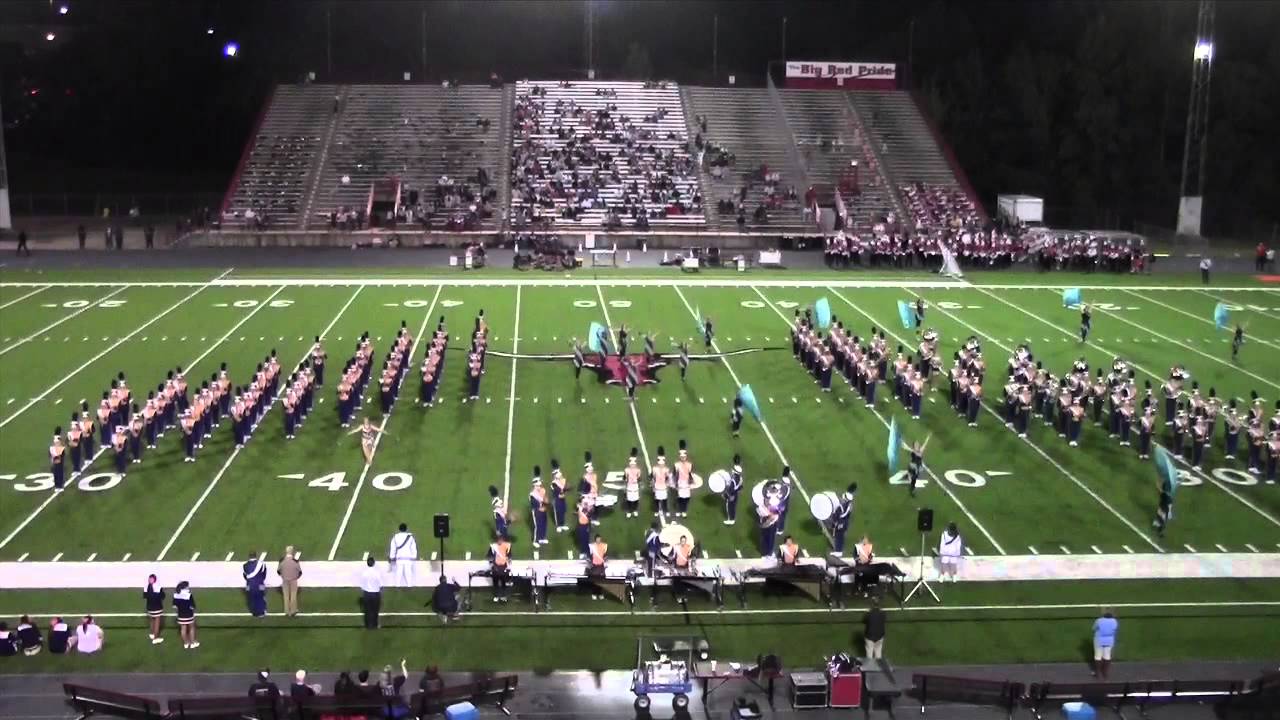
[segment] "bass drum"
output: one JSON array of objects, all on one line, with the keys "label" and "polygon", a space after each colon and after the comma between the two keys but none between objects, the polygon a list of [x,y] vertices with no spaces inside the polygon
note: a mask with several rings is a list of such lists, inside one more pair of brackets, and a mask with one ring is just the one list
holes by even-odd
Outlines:
[{"label": "bass drum", "polygon": [[839,496],[834,491],[825,491],[814,494],[810,500],[810,511],[814,518],[821,522],[825,522],[835,514],[840,502]]},{"label": "bass drum", "polygon": [[713,472],[708,476],[707,483],[707,487],[712,493],[719,494],[723,492],[731,479],[730,473],[722,469]]}]

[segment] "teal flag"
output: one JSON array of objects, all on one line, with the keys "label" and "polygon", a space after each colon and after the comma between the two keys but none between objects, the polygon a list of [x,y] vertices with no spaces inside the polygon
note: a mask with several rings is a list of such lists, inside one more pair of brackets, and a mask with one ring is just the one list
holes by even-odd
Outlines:
[{"label": "teal flag", "polygon": [[910,303],[900,300],[897,302],[900,319],[903,325],[904,329],[912,329],[916,327],[916,316],[913,308]]},{"label": "teal flag", "polygon": [[896,420],[895,416],[891,421],[887,451],[887,460],[889,472],[891,476],[897,472],[899,449],[902,445],[900,432]]},{"label": "teal flag", "polygon": [[1227,307],[1224,303],[1218,303],[1215,308],[1214,315],[1214,320],[1216,325],[1219,330],[1224,329],[1229,325],[1229,311]]},{"label": "teal flag", "polygon": [[699,335],[703,334],[705,327],[705,322],[703,316],[701,315],[700,308],[695,311],[697,327],[695,332]]},{"label": "teal flag", "polygon": [[1081,304],[1081,290],[1078,288],[1068,288],[1063,291],[1063,301],[1064,307],[1068,307]]},{"label": "teal flag", "polygon": [[1162,486],[1172,497],[1178,485],[1177,473],[1172,456],[1163,446],[1157,446],[1154,459],[1156,464],[1157,469],[1162,479]]},{"label": "teal flag", "polygon": [[830,327],[832,323],[832,313],[829,301],[825,296],[816,302],[814,312],[817,324],[820,329],[824,330]]},{"label": "teal flag", "polygon": [[589,329],[588,336],[588,346],[592,351],[597,352],[603,351],[603,345],[604,335],[607,331],[604,326],[597,322],[592,322]]},{"label": "teal flag", "polygon": [[758,422],[762,420],[762,414],[758,402],[750,385],[744,385],[739,388],[738,398],[742,400],[743,405],[746,409]]}]

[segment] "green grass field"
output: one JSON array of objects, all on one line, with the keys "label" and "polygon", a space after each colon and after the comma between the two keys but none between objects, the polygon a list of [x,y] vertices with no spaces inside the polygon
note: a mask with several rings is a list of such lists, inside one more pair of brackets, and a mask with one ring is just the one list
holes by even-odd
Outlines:
[{"label": "green grass field", "polygon": [[[1280,292],[1243,277],[1223,279],[1223,289],[1202,290],[1189,278],[982,274],[943,288],[930,276],[819,273],[681,276],[654,273],[535,276],[496,271],[472,275],[266,270],[231,273],[213,269],[176,272],[0,272],[0,561],[220,560],[295,545],[309,559],[359,560],[367,552],[381,558],[397,522],[408,522],[425,538],[434,512],[451,515],[450,557],[484,557],[492,527],[486,488],[497,485],[518,513],[516,558],[531,559],[526,497],[532,468],[559,458],[573,485],[584,451],[592,452],[600,474],[621,470],[633,445],[649,457],[686,439],[698,474],[725,467],[740,452],[749,486],[790,464],[805,496],[859,482],[858,507],[850,537],[868,533],[884,555],[917,553],[916,508],[933,507],[940,523],[956,521],[974,555],[1197,553],[1275,553],[1280,551],[1280,489],[1221,456],[1221,426],[1202,472],[1183,467],[1176,519],[1163,539],[1152,532],[1156,469],[1090,425],[1076,449],[1036,422],[1025,442],[984,411],[975,430],[951,412],[941,383],[916,422],[892,399],[870,410],[842,383],[825,395],[789,353],[788,322],[792,312],[824,296],[852,332],[885,327],[892,345],[917,341],[897,320],[896,302],[921,296],[931,304],[925,324],[938,330],[945,359],[972,334],[980,338],[989,368],[988,402],[995,410],[1003,368],[1012,349],[1023,341],[1057,374],[1082,355],[1096,368],[1123,356],[1157,388],[1173,363],[1184,363],[1205,392],[1246,399],[1253,390],[1266,399],[1268,417],[1280,389]],[[171,433],[122,479],[112,473],[110,453],[99,458],[69,492],[51,495],[46,478],[48,436],[85,399],[93,403],[120,370],[142,396],[178,364],[193,378],[206,377],[225,362],[235,384],[274,348],[287,369],[303,357],[314,335],[323,333],[333,374],[366,330],[382,356],[402,321],[415,330],[443,316],[458,345],[482,308],[489,323],[492,349],[523,354],[566,353],[592,322],[627,325],[635,337],[652,332],[660,352],[694,336],[697,312],[715,320],[719,350],[761,346],[778,349],[693,364],[684,383],[673,366],[628,405],[621,389],[574,376],[569,362],[490,357],[478,402],[466,402],[462,355],[452,353],[436,407],[416,407],[417,376],[409,374],[371,466],[365,467],[358,442],[336,426],[332,380],[319,392],[315,411],[293,441],[285,441],[278,407],[243,450],[233,454],[229,428],[219,430],[192,465],[181,463],[180,440]],[[719,498],[704,491],[695,497],[687,524],[711,558],[758,556],[753,523],[723,526]],[[930,434],[928,483],[914,499],[886,470],[885,445],[891,416],[911,439]],[[615,558],[640,551],[648,516],[629,520],[614,512],[601,526]],[[5,613],[71,611],[82,604],[51,590],[45,594],[0,592]],[[738,439],[728,433],[729,406],[740,384],[751,384],[763,406],[765,426],[748,419]],[[1095,305],[1094,336],[1083,348],[1077,341],[1078,312],[1062,307],[1060,285],[1087,285],[1084,298]],[[1229,335],[1211,320],[1216,303],[1229,302],[1251,335],[1238,364],[1231,361]],[[818,524],[801,510],[787,528],[815,556],[828,547]],[[552,534],[541,559],[573,557],[572,534]],[[1082,585],[1086,602],[1121,602],[1103,583]],[[1034,658],[1030,636],[1001,658]],[[1228,602],[1241,596],[1227,584],[1211,592]],[[735,626],[727,620],[707,620],[723,636]],[[1197,583],[1186,583],[1178,599],[1195,599]],[[380,420],[373,390],[365,410]],[[1049,603],[1053,594],[1043,587],[1030,592]]]}]

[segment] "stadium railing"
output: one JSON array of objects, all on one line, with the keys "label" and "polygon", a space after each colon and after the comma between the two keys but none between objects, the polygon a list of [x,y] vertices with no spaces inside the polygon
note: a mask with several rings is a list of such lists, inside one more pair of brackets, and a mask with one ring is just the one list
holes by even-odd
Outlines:
[{"label": "stadium railing", "polygon": [[1101,707],[1109,707],[1118,713],[1124,706],[1134,706],[1145,718],[1148,708],[1153,705],[1215,702],[1240,695],[1245,689],[1246,683],[1234,680],[1158,680],[1154,681],[1070,683],[1032,683],[1028,688],[1026,704],[1036,718],[1040,720],[1046,705],[1058,706],[1066,702],[1080,701]]},{"label": "stadium railing", "polygon": [[923,715],[929,703],[950,702],[999,707],[1011,718],[1024,695],[1025,687],[1022,683],[927,674],[914,674],[913,679],[914,693],[920,702]]},{"label": "stadium railing", "polygon": [[96,715],[142,720],[160,720],[166,716],[160,709],[160,702],[145,697],[98,689],[70,683],[63,683],[64,694],[68,703],[79,713],[81,720]]},{"label": "stadium railing", "polygon": [[467,683],[445,687],[437,691],[427,692],[416,692],[410,697],[409,706],[417,717],[428,717],[435,714],[442,714],[449,705],[466,701],[478,706],[485,705],[494,705],[506,715],[511,715],[505,704],[513,695],[518,686],[518,675],[504,675],[480,679]]}]

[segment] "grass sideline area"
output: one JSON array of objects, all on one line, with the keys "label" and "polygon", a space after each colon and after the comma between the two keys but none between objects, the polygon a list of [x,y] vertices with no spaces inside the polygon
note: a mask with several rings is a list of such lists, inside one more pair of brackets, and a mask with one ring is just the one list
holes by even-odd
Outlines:
[{"label": "grass sideline area", "polygon": [[[631,666],[636,635],[689,634],[707,637],[720,658],[751,658],[764,651],[779,654],[791,667],[817,666],[823,653],[860,649],[862,606],[831,612],[787,598],[751,597],[750,612],[718,612],[710,605],[691,600],[687,615],[666,597],[654,612],[644,600],[631,615],[620,605],[567,597],[556,600],[556,611],[536,614],[515,601],[495,612],[479,590],[474,609],[459,624],[444,626],[423,607],[425,592],[385,592],[383,630],[375,632],[361,630],[355,590],[303,590],[301,616],[254,619],[245,614],[241,592],[215,590],[199,592],[201,649],[193,653],[181,650],[171,618],[166,621],[167,643],[157,647],[148,643],[138,593],[126,591],[12,591],[0,594],[0,618],[41,608],[58,608],[70,622],[84,609],[93,609],[107,634],[107,651],[93,658],[42,655],[9,663],[6,672],[251,671],[260,667],[348,669],[373,668],[406,656],[411,668],[434,664],[454,670],[618,669]],[[1280,581],[1189,581],[1145,582],[1103,581],[1089,583],[1037,582],[942,586],[943,604],[890,609],[887,655],[897,664],[970,664],[1084,661],[1089,651],[1090,627],[1102,604],[1114,605],[1121,625],[1119,660],[1276,660],[1273,627],[1280,615]],[[277,612],[281,601],[273,592],[270,605]]]},{"label": "grass sideline area", "polygon": [[[217,269],[31,272],[4,268],[0,281],[0,561],[216,560],[296,545],[309,559],[381,557],[397,522],[410,522],[426,558],[436,545],[426,537],[433,512],[451,513],[450,557],[483,557],[492,527],[486,488],[498,486],[513,508],[516,561],[531,559],[526,498],[531,467],[559,459],[573,487],[584,451],[591,451],[602,479],[621,469],[631,446],[673,449],[686,438],[697,474],[705,476],[741,453],[749,487],[791,465],[806,495],[860,483],[851,539],[868,532],[882,555],[917,554],[916,509],[931,506],[940,526],[955,520],[975,555],[1280,552],[1280,489],[1221,456],[1221,423],[1202,471],[1182,466],[1176,517],[1164,539],[1153,534],[1157,471],[1089,424],[1077,449],[1036,423],[1024,442],[985,411],[972,429],[950,410],[942,383],[914,422],[884,387],[874,413],[843,383],[822,394],[790,352],[787,323],[793,312],[825,296],[851,333],[884,328],[891,348],[917,341],[897,320],[896,302],[923,297],[946,359],[972,334],[981,340],[988,367],[987,402],[994,410],[1007,357],[1023,341],[1057,375],[1083,356],[1094,369],[1123,356],[1157,389],[1171,365],[1183,362],[1206,393],[1246,399],[1254,389],[1265,399],[1268,418],[1280,388],[1280,290],[1250,276],[1217,275],[1213,289],[1202,289],[1197,276],[976,273],[950,285],[923,273],[725,272],[578,271],[570,276],[490,270],[464,274],[402,269]],[[697,314],[714,319],[719,350],[760,350],[692,365],[685,382],[671,366],[629,406],[619,388],[575,377],[569,362],[489,356],[478,402],[465,402],[464,357],[451,349],[437,407],[416,407],[417,373],[409,373],[371,467],[333,419],[333,380],[317,393],[317,407],[294,441],[284,441],[279,409],[269,412],[254,439],[234,455],[226,426],[207,441],[195,464],[185,463],[172,433],[120,478],[105,454],[66,492],[51,496],[46,479],[48,436],[84,398],[92,403],[120,370],[142,396],[178,364],[197,380],[225,363],[236,384],[273,348],[288,371],[322,331],[334,374],[367,330],[380,357],[403,320],[414,331],[443,317],[458,346],[483,308],[493,351],[564,355],[592,322],[627,325],[635,349],[649,332],[662,353],[687,340],[698,353]],[[439,647],[441,666],[476,668],[493,665],[492,648],[521,643],[534,648],[519,667],[626,667],[635,633],[703,631],[729,654],[755,654],[766,640],[793,657],[830,652],[832,620],[842,627],[845,648],[857,615],[838,613],[652,615],[601,615],[602,605],[563,600],[564,615],[470,618],[459,628],[438,629],[431,617],[391,617],[389,623],[423,632],[361,634],[356,616],[263,620],[209,616],[199,658],[175,646],[122,650],[88,662],[106,669],[252,669],[263,651],[273,666],[314,665],[316,656],[369,665]],[[944,610],[908,610],[894,618],[895,663],[1021,662],[1076,659],[1098,603],[1280,601],[1273,581],[1187,581],[947,584]],[[1275,613],[1270,606],[1213,605],[1126,610],[1125,657],[1153,659],[1266,657]],[[0,615],[138,611],[136,591],[0,591]],[[758,556],[753,523],[724,526],[718,497],[697,492],[686,524],[711,558]],[[885,444],[891,416],[911,439],[931,434],[928,482],[914,499],[886,467]],[[614,512],[600,527],[615,558],[639,552],[649,515],[630,520]],[[728,434],[729,405],[740,383],[751,384],[763,406],[765,425],[748,420],[738,440]],[[1229,303],[1250,334],[1238,363],[1231,361],[1229,335],[1211,321],[1216,303]],[[1084,347],[1077,342],[1078,311],[1062,307],[1060,287],[1077,285],[1094,308],[1094,334]],[[826,539],[803,505],[787,528],[812,556],[826,551]],[[314,590],[302,601],[307,610],[355,613],[350,592]],[[240,611],[237,593],[198,589],[202,613]],[[253,633],[293,624],[311,628],[265,651]],[[573,557],[572,536],[552,533],[541,558]],[[391,593],[386,611],[420,612],[423,599]],[[110,618],[105,629],[140,627],[142,619]],[[373,392],[365,412],[381,422]],[[1056,604],[1089,605],[1062,609],[1015,608]],[[589,643],[572,628],[592,624]],[[865,280],[897,286],[858,287]]]}]

